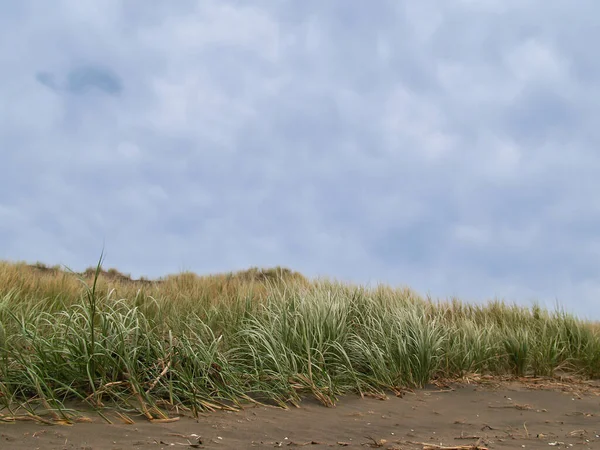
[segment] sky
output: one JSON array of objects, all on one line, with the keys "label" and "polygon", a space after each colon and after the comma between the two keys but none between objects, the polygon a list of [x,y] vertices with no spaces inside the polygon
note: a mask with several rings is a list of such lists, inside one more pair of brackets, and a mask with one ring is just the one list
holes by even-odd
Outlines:
[{"label": "sky", "polygon": [[600,319],[600,81],[598,52],[600,3],[595,0],[562,1],[554,0],[368,0],[181,0],[168,2],[155,0],[0,0],[0,258],[65,265],[80,270],[95,264],[104,248],[106,265],[136,276],[156,277],[188,270],[202,274],[281,265],[314,277],[321,276],[358,283],[410,286],[423,295],[477,302],[497,299],[529,305],[533,300],[551,308],[557,304],[585,318]]}]

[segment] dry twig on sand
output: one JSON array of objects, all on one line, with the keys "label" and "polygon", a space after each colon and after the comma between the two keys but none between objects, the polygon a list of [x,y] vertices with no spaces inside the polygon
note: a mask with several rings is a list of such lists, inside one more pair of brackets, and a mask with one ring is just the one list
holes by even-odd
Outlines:
[{"label": "dry twig on sand", "polygon": [[423,445],[423,450],[488,450],[488,448],[476,444],[472,445],[458,446],[444,446],[427,443],[421,442],[415,442],[412,444]]}]

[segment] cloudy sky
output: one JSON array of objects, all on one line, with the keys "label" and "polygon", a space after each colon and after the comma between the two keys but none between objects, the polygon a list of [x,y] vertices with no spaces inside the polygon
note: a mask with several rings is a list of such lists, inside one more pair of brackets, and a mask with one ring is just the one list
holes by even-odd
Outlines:
[{"label": "cloudy sky", "polygon": [[600,61],[598,54],[600,4],[595,0],[562,1],[494,0],[403,1],[397,0],[189,0],[167,1],[139,0],[0,0],[0,258],[43,262],[82,269],[95,263],[104,245],[107,265],[137,276],[159,276],[184,270],[206,273],[276,265],[288,266],[305,274],[373,284],[380,282],[412,286],[423,294],[477,301],[496,298],[527,304],[534,299],[551,307],[557,302],[576,313],[600,320]]}]

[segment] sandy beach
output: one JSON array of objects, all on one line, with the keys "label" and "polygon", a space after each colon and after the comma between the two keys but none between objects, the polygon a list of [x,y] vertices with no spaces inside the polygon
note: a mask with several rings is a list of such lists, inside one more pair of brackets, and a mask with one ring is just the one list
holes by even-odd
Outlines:
[{"label": "sandy beach", "polygon": [[177,421],[169,423],[150,423],[141,417],[134,417],[134,424],[125,424],[114,415],[115,422],[112,426],[90,412],[91,423],[78,423],[68,426],[42,424],[29,421],[7,422],[0,424],[0,449],[80,449],[84,450],[145,448],[152,449],[191,448],[224,449],[277,448],[308,448],[312,449],[341,448],[424,449],[445,448],[459,449],[576,448],[600,448],[600,385],[596,383],[575,383],[537,379],[524,381],[496,381],[441,385],[406,393],[399,397],[391,395],[385,400],[350,396],[342,398],[334,408],[325,408],[309,398],[303,401],[300,408],[283,409],[263,406],[250,406],[239,412],[220,411],[203,415],[197,419],[182,414]]}]

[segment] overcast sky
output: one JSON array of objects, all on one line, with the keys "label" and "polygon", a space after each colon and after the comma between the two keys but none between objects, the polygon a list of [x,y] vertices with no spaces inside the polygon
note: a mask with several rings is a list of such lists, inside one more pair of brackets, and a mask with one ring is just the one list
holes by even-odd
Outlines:
[{"label": "overcast sky", "polygon": [[96,263],[104,244],[107,265],[131,274],[155,277],[185,270],[207,273],[281,264],[310,276],[327,276],[348,281],[407,285],[435,298],[458,297],[472,302],[496,298],[527,304],[534,299],[551,307],[557,302],[579,314],[600,320],[600,60],[598,56],[600,1],[450,0],[255,0],[120,0],[0,0],[0,258],[85,268]]}]

